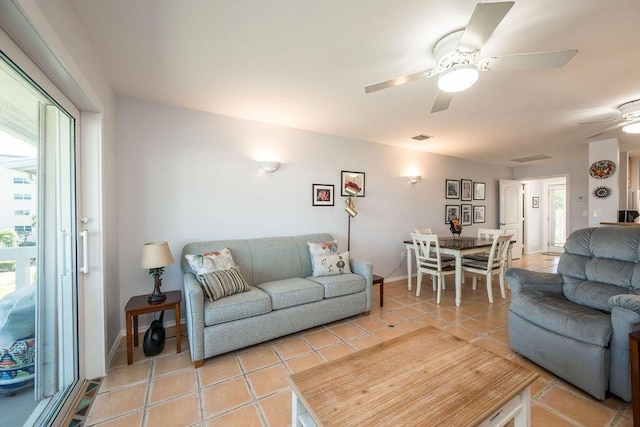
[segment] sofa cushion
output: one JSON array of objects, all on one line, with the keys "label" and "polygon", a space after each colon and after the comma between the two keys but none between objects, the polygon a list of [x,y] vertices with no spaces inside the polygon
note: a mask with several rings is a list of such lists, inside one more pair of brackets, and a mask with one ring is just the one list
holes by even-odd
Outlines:
[{"label": "sofa cushion", "polygon": [[324,287],[324,292],[325,298],[331,298],[355,293],[363,291],[366,287],[366,282],[363,276],[355,274],[344,274],[342,275],[316,277],[309,277],[308,279],[314,282],[318,283]]},{"label": "sofa cushion", "polygon": [[271,300],[268,294],[259,289],[251,286],[249,291],[236,294],[211,302],[205,299],[204,310],[204,318],[205,326],[209,326],[264,314],[271,311]]},{"label": "sofa cushion", "polygon": [[293,278],[263,283],[257,286],[262,290],[268,294],[271,298],[272,309],[276,310],[299,305],[322,300],[324,297],[324,288],[318,284],[303,278]]},{"label": "sofa cushion", "polygon": [[612,327],[610,319],[610,315],[569,301],[557,295],[547,294],[541,292],[531,293],[523,292],[513,299],[509,307],[510,311],[530,322],[548,330],[569,338],[587,343],[604,347],[608,346],[612,333]]},{"label": "sofa cushion", "polygon": [[237,267],[233,267],[227,270],[209,272],[200,276],[203,289],[209,300],[214,301],[221,298],[249,290],[249,286],[240,273]]},{"label": "sofa cushion", "polygon": [[306,242],[309,248],[309,252],[312,259],[316,255],[323,255],[338,254],[338,243],[336,239],[331,241],[323,242]]},{"label": "sofa cushion", "polygon": [[576,279],[569,277],[564,277],[563,294],[568,300],[581,305],[609,313],[611,310],[609,300],[612,296],[629,293],[629,288],[622,287],[600,282]]},{"label": "sofa cushion", "polygon": [[236,266],[230,251],[227,247],[219,251],[213,251],[201,254],[191,255],[185,255],[186,258],[194,272],[198,276],[214,271],[227,270],[235,266]]},{"label": "sofa cushion", "polygon": [[321,255],[316,255],[312,257],[312,277],[338,275],[351,273],[349,257],[349,252],[345,252],[341,254]]}]

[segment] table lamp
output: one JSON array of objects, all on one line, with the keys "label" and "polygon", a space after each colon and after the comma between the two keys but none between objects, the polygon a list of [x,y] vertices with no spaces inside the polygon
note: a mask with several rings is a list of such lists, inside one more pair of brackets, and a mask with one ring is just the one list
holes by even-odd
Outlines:
[{"label": "table lamp", "polygon": [[149,274],[154,277],[154,291],[148,298],[148,303],[153,304],[157,304],[162,302],[166,299],[166,295],[161,292],[160,289],[164,267],[171,264],[175,261],[172,256],[167,242],[161,241],[163,242],[155,242],[145,243],[143,247],[142,259],[141,264],[141,268],[145,269],[149,269]]}]

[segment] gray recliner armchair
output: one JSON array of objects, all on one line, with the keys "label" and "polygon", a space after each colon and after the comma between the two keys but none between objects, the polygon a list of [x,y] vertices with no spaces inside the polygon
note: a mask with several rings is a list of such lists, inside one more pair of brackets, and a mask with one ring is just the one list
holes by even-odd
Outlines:
[{"label": "gray recliner armchair", "polygon": [[631,392],[628,333],[640,330],[640,228],[628,227],[601,227],[578,230],[570,235],[558,265],[557,274],[534,272],[513,267],[505,273],[512,290],[512,301],[509,308],[509,325],[510,345],[518,353],[597,398],[604,399],[608,390],[626,401],[631,401]]}]

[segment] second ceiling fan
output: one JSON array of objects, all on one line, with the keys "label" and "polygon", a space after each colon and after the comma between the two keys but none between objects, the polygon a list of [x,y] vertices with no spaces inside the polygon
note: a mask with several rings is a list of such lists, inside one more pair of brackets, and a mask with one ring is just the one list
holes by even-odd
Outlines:
[{"label": "second ceiling fan", "polygon": [[467,89],[475,83],[479,75],[479,71],[527,69],[544,68],[558,68],[563,66],[576,54],[577,50],[512,54],[478,59],[481,49],[496,28],[504,18],[514,4],[513,0],[508,2],[478,3],[475,8],[466,28],[452,33],[444,37],[437,42],[433,50],[437,67],[374,84],[365,87],[365,92],[368,93],[410,82],[417,79],[426,78],[438,75],[438,92],[431,113],[448,109],[454,93]]}]

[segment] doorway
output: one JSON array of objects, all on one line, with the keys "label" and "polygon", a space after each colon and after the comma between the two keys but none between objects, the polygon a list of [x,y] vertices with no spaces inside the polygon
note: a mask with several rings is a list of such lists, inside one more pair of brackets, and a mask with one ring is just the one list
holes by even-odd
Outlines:
[{"label": "doorway", "polygon": [[547,234],[548,238],[546,240],[547,252],[554,253],[564,253],[564,244],[567,238],[566,227],[566,184],[550,184],[547,188]]},{"label": "doorway", "polygon": [[568,225],[567,221],[568,215],[567,208],[568,193],[566,176],[560,176],[535,179],[523,180],[525,196],[524,206],[525,228],[525,240],[524,254],[543,253],[560,254],[564,252],[564,243],[566,242]]},{"label": "doorway", "polygon": [[78,382],[79,372],[77,315],[78,311],[76,253],[76,166],[75,141],[77,112],[65,110],[17,67],[10,59],[0,52],[0,197],[4,202],[0,204],[0,263],[4,266],[0,283],[0,408],[6,425],[47,424],[57,413]]}]

